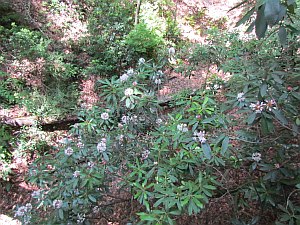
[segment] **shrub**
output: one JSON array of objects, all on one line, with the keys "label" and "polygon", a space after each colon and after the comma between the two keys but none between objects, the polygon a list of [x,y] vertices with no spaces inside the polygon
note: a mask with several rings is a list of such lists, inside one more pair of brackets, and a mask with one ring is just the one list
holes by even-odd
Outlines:
[{"label": "shrub", "polygon": [[163,42],[161,37],[160,37],[153,31],[148,29],[145,23],[139,23],[127,36],[125,42],[128,46],[129,47],[129,51],[134,55],[141,55],[148,58],[153,58],[156,54],[159,47]]}]

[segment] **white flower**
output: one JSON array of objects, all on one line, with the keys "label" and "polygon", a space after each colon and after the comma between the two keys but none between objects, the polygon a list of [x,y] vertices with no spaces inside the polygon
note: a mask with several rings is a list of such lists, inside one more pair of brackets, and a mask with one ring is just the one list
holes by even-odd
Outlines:
[{"label": "white flower", "polygon": [[73,150],[71,147],[67,147],[69,148],[66,148],[64,152],[66,154],[64,155],[71,156],[72,155],[74,151]]},{"label": "white flower", "polygon": [[33,198],[39,198],[40,194],[41,196],[41,191],[39,190],[35,191],[33,191],[31,195]]},{"label": "white flower", "polygon": [[71,142],[72,140],[68,138],[63,138],[58,142],[62,144],[67,144]]},{"label": "white flower", "polygon": [[80,148],[84,148],[84,144],[80,141],[77,142],[77,147]]},{"label": "white flower", "polygon": [[127,124],[128,123],[130,119],[129,116],[123,115],[121,119],[122,123]]},{"label": "white flower", "polygon": [[183,123],[177,125],[177,130],[178,130],[182,132],[187,132],[188,131],[187,124],[181,124]]},{"label": "white flower", "polygon": [[261,113],[263,111],[265,104],[263,102],[259,102],[259,100],[256,104],[252,103],[250,104],[250,108],[257,113]]},{"label": "white flower", "polygon": [[267,110],[272,111],[272,109],[276,109],[277,108],[273,106],[276,106],[276,101],[272,99],[272,100],[267,101],[269,100],[267,100],[265,105]]},{"label": "white flower", "polygon": [[133,86],[137,86],[138,83],[136,82],[138,81],[134,81],[132,84]]},{"label": "white flower", "polygon": [[131,67],[127,72],[127,75],[130,76],[134,75],[134,71]]},{"label": "white flower", "polygon": [[143,150],[142,156],[142,160],[144,160],[148,158],[150,153],[150,151],[149,150],[145,150],[144,152]]},{"label": "white flower", "polygon": [[201,131],[199,132],[195,131],[194,133],[194,137],[192,138],[196,141],[199,141],[201,143],[205,143],[206,141],[205,135],[205,131]]},{"label": "white flower", "polygon": [[80,176],[80,171],[76,171],[73,173],[73,177],[77,178],[78,177]]},{"label": "white flower", "polygon": [[221,88],[221,86],[217,84],[214,84],[213,89],[216,90]]},{"label": "white flower", "polygon": [[77,214],[77,223],[83,223],[85,220],[85,214]]},{"label": "white flower", "polygon": [[122,142],[124,139],[124,135],[123,134],[119,134],[121,135],[117,136],[117,140],[120,142]]},{"label": "white flower", "polygon": [[144,58],[140,58],[138,61],[139,64],[144,64],[145,63],[145,59]]},{"label": "white flower", "polygon": [[129,76],[126,74],[122,74],[124,75],[121,75],[119,79],[120,79],[121,82],[124,82],[128,80]]},{"label": "white flower", "polygon": [[240,103],[241,102],[245,101],[244,93],[242,92],[240,93],[238,93],[237,95],[237,99]]},{"label": "white flower", "polygon": [[53,201],[53,207],[57,209],[61,208],[63,204],[63,201],[61,200],[57,200],[57,199]]},{"label": "white flower", "polygon": [[156,120],[156,124],[161,125],[163,122],[163,120],[159,118]]},{"label": "white flower", "polygon": [[160,77],[162,77],[164,75],[162,71],[163,70],[158,70],[156,75]]},{"label": "white flower", "polygon": [[154,83],[158,85],[162,83],[161,79],[155,79]]},{"label": "white flower", "polygon": [[25,215],[27,211],[27,207],[26,206],[23,206],[19,207],[17,211],[15,213],[15,217],[18,216],[22,217],[23,216]]},{"label": "white flower", "polygon": [[100,210],[99,206],[94,206],[96,207],[93,207],[92,211],[93,209],[93,213],[98,213]]},{"label": "white flower", "polygon": [[101,114],[101,119],[105,120],[109,119],[109,114],[106,112],[105,112]]},{"label": "white flower", "polygon": [[93,168],[95,165],[95,163],[93,162],[88,162],[88,166],[89,168]]},{"label": "white flower", "polygon": [[168,50],[168,52],[170,55],[174,55],[176,51],[174,47],[170,47]]},{"label": "white flower", "polygon": [[134,90],[131,88],[127,88],[124,92],[125,96],[129,97],[129,96],[133,95]]},{"label": "white flower", "polygon": [[27,211],[31,211],[32,209],[32,204],[31,203],[27,203],[25,206],[27,209]]},{"label": "white flower", "polygon": [[253,153],[252,156],[252,160],[256,161],[257,162],[261,161],[261,154],[257,152],[255,153]]},{"label": "white flower", "polygon": [[102,152],[106,151],[106,138],[105,141],[101,140],[97,145],[97,150],[102,153]]}]

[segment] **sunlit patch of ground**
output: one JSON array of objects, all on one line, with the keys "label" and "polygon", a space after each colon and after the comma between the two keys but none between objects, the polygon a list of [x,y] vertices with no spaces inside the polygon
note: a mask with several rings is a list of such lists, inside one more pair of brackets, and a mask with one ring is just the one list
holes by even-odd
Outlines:
[{"label": "sunlit patch of ground", "polygon": [[173,0],[174,4],[173,9],[176,13],[176,18],[179,24],[179,28],[181,32],[183,38],[188,40],[192,42],[203,43],[205,42],[205,38],[202,34],[203,32],[194,27],[192,27],[186,19],[190,16],[195,15],[202,10],[206,8],[206,13],[208,17],[212,20],[216,20],[220,19],[225,18],[225,24],[228,29],[230,29],[234,27],[236,23],[239,19],[242,9],[236,9],[232,11],[228,12],[235,5],[241,1],[239,0],[228,0],[224,1],[218,0]]},{"label": "sunlit patch of ground", "polygon": [[0,214],[0,225],[21,225],[21,222],[13,218],[3,214]]}]

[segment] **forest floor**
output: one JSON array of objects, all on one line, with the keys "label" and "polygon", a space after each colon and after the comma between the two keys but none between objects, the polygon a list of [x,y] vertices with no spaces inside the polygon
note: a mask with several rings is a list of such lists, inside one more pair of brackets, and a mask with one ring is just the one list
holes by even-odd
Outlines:
[{"label": "forest floor", "polygon": [[[240,1],[236,0],[221,1],[223,0],[174,0],[176,8],[178,22],[183,38],[195,43],[205,43],[205,36],[201,35],[201,32],[197,31],[197,26],[191,26],[187,20],[187,15],[190,15],[206,7],[206,13],[209,19],[216,19],[226,18],[225,25],[227,29],[233,28],[240,15],[241,10],[235,10],[228,13],[228,10]],[[13,211],[16,205],[21,205],[27,202],[31,199],[31,194],[36,188],[27,184],[24,180],[24,176],[27,170],[27,166],[30,160],[26,160],[15,159],[12,167],[14,173],[9,182],[3,184],[0,188],[0,225],[8,224],[13,225],[18,225],[21,223],[13,218]],[[222,225],[230,224],[229,220],[233,213],[234,209],[230,203],[232,200],[230,195],[225,195],[212,200],[201,214],[193,217],[185,218],[181,218],[177,221],[179,225],[208,224],[224,224]],[[159,93],[160,96],[165,97],[185,89],[197,89],[202,86],[207,76],[207,67],[196,72],[192,77],[188,78],[179,73],[171,72],[167,76],[174,78],[168,81],[162,88]],[[66,12],[65,18],[54,18],[50,15],[46,15],[48,19],[56,22],[57,29],[62,29],[60,22],[67,19],[72,21],[71,26],[60,35],[56,36],[52,34],[54,38],[62,40],[72,38],[78,38],[78,34],[85,33],[85,25],[75,18],[73,21],[70,13]],[[91,105],[97,101],[97,96],[93,90],[95,82],[95,76],[88,80],[82,82],[82,89],[81,98],[87,105]],[[13,3],[17,11],[24,13],[32,19],[36,19],[38,17],[34,14],[34,10],[39,10],[39,6],[42,7],[39,0],[32,0],[33,11],[29,14],[24,10],[23,1],[19,0],[14,0]],[[245,171],[230,171],[229,177],[228,181],[233,183],[233,185],[245,178]],[[29,114],[23,109],[14,108],[16,110],[4,113],[10,116],[25,116]],[[228,78],[228,74],[224,74],[222,71],[218,71],[213,64],[208,70],[224,79]],[[67,136],[67,131],[56,131],[55,135],[52,132],[53,141],[59,141],[58,137]],[[43,21],[34,20],[34,26],[38,27],[43,25]],[[251,208],[245,209],[245,213],[249,213],[257,208],[254,204]],[[97,224],[108,224],[107,222]]]}]

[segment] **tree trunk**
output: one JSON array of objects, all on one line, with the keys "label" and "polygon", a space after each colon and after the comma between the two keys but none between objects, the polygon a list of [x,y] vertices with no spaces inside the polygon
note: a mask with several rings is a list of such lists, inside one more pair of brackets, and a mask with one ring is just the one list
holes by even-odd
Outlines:
[{"label": "tree trunk", "polygon": [[143,0],[137,0],[137,5],[135,15],[135,23],[133,24],[137,25],[139,22],[139,17],[141,2]]}]

